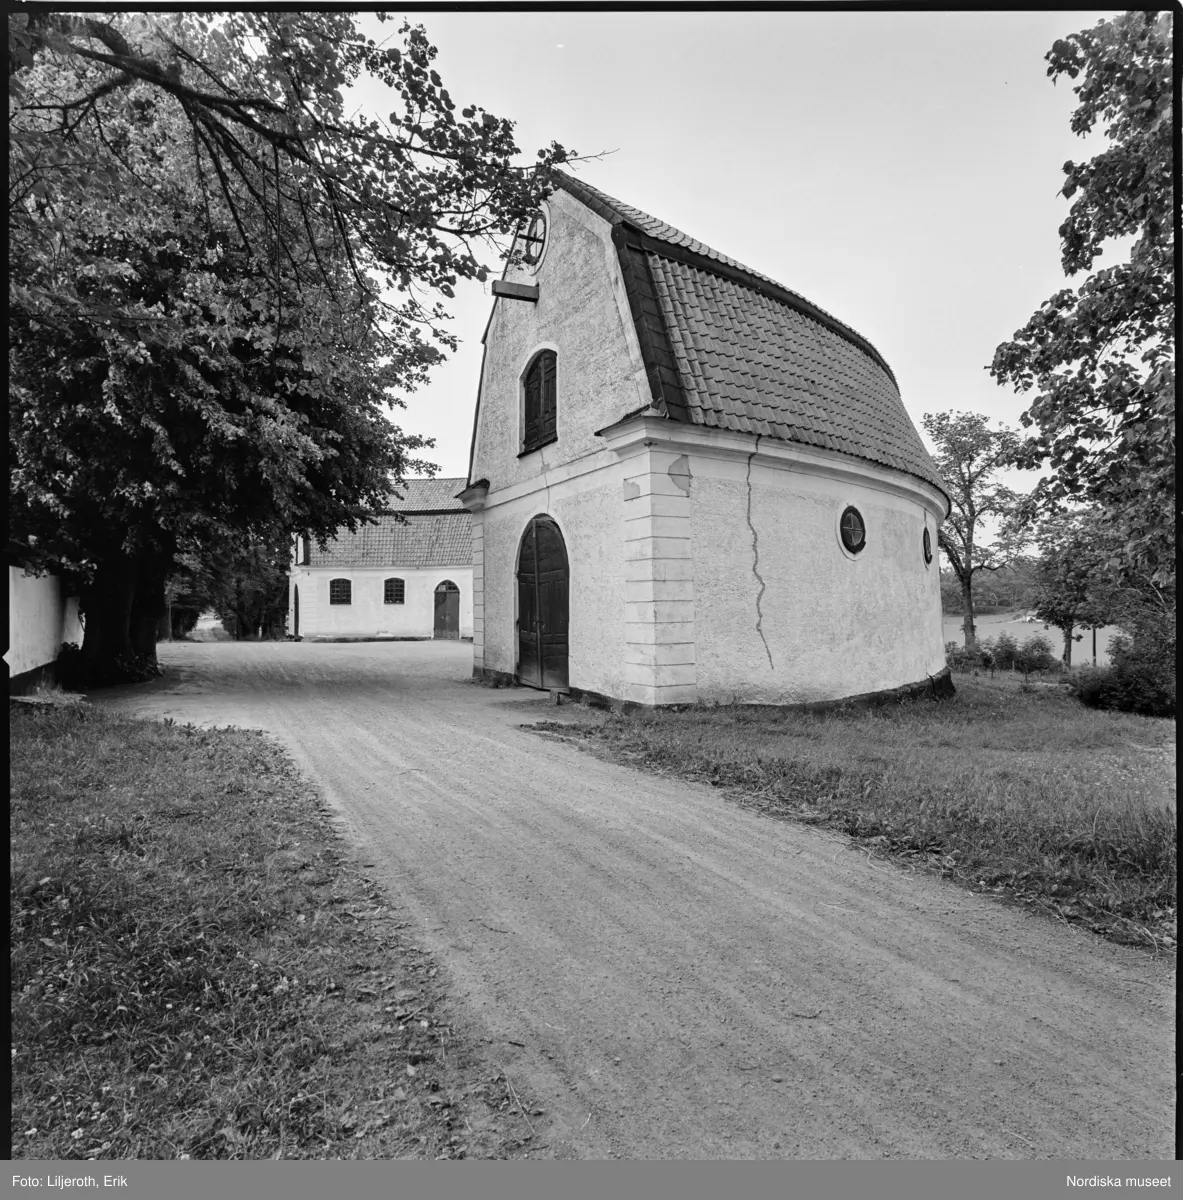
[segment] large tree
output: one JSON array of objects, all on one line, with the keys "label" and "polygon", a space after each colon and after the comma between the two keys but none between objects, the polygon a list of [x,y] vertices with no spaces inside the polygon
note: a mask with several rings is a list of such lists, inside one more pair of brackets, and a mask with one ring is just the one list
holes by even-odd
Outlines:
[{"label": "large tree", "polygon": [[1063,639],[1062,660],[1067,668],[1072,666],[1072,644],[1082,636],[1074,633],[1077,627],[1096,629],[1110,622],[1119,610],[1117,577],[1108,565],[1116,549],[1114,534],[1100,510],[1089,509],[1062,512],[1046,518],[1027,534],[1036,552],[1030,562],[1030,577],[1036,593],[1034,612],[1039,619],[1059,630]]},{"label": "large tree", "polygon": [[940,529],[937,541],[958,581],[961,594],[965,647],[972,647],[976,642],[973,588],[975,577],[981,572],[997,572],[1008,562],[1012,552],[1003,538],[988,543],[990,526],[1011,520],[1020,497],[997,479],[998,473],[1011,464],[1021,438],[1011,429],[990,430],[988,418],[976,412],[924,414],[923,426],[936,445],[934,459],[945,480],[951,504],[950,514]]},{"label": "large tree", "polygon": [[1083,137],[1100,125],[1110,144],[1088,162],[1066,162],[1063,194],[1072,204],[1060,230],[1063,268],[1068,277],[1091,270],[1107,242],[1132,238],[1128,260],[1090,273],[1078,289],[1064,289],[1051,296],[1012,339],[997,348],[990,370],[997,380],[1033,397],[1021,423],[1035,432],[1025,447],[1025,465],[1051,468],[1036,494],[1047,510],[1078,500],[1099,504],[1122,537],[1117,558],[1124,570],[1165,587],[1174,576],[1174,220],[1172,98],[1172,18],[1171,13],[1136,10],[1056,42],[1047,56],[1049,77],[1078,80],[1072,130]]},{"label": "large tree", "polygon": [[[430,64],[435,52],[421,30],[403,26],[401,47],[380,50],[360,36],[346,13],[70,17],[41,11],[10,22],[10,558],[28,569],[64,573],[79,582],[86,616],[85,659],[98,677],[138,654],[152,657],[168,577],[182,553],[284,526],[326,537],[380,509],[402,475],[427,466],[412,456],[426,444],[390,423],[388,412],[452,343],[436,294],[450,295],[457,279],[486,273],[476,255],[483,239],[509,234],[544,192],[559,146],[520,169],[510,124],[473,107],[460,114]],[[341,89],[366,71],[392,88],[390,123],[345,115]]]}]

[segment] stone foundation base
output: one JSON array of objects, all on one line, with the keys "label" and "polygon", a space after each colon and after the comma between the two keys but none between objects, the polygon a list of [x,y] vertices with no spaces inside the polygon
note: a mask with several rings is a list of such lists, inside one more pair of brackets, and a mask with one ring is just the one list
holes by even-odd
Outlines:
[{"label": "stone foundation base", "polygon": [[[950,671],[946,666],[935,675],[927,676],[924,680],[890,689],[817,702],[780,705],[737,703],[726,707],[778,707],[797,711],[816,712],[848,708],[874,707],[920,699],[944,700],[956,694]],[[623,712],[658,709],[677,710],[691,706],[683,704],[658,706],[623,700],[573,686],[566,689],[572,700],[594,707]],[[492,687],[509,687],[522,686],[515,674],[482,667],[474,667],[473,680]]]},{"label": "stone foundation base", "polygon": [[9,677],[9,696],[26,695],[35,691],[41,687],[53,687],[57,682],[57,667],[56,662],[50,662],[28,671]]}]

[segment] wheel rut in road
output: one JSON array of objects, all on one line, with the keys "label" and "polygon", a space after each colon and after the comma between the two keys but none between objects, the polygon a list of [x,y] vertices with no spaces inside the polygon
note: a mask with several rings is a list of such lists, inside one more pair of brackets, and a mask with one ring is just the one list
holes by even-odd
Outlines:
[{"label": "wheel rut in road", "polygon": [[711,789],[609,763],[518,727],[556,713],[527,689],[490,690],[470,684],[471,648],[465,643],[178,643],[160,647],[169,675],[151,685],[111,690],[104,700],[143,715],[262,728],[280,738],[334,806],[374,878],[394,891],[417,923],[417,939],[445,968],[455,1009],[480,1052],[544,1113],[532,1116],[541,1155],[586,1158],[1170,1158],[1174,1150],[1174,987],[1171,967],[1144,954],[851,852],[846,838],[743,811]]}]

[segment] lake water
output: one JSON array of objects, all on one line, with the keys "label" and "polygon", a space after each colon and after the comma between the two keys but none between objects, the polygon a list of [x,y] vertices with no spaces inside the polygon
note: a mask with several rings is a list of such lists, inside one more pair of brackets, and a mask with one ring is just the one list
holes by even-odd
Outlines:
[{"label": "lake water", "polygon": [[[1061,630],[1044,626],[1042,622],[1024,622],[1018,619],[1020,614],[998,614],[977,615],[975,621],[978,639],[995,638],[1004,631],[1021,643],[1035,634],[1047,637],[1057,657],[1062,653],[1063,643]],[[1092,664],[1092,630],[1078,629],[1077,633],[1083,635],[1080,641],[1073,643],[1072,665]],[[944,614],[943,619],[943,642],[955,641],[960,645],[964,644],[962,616],[958,614]],[[1109,664],[1108,648],[1110,636],[1118,632],[1117,627],[1102,627],[1096,631],[1097,665],[1102,666]]]}]

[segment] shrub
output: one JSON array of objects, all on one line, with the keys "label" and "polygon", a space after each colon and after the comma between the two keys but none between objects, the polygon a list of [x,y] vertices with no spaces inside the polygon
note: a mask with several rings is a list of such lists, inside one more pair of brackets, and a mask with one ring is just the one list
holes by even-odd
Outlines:
[{"label": "shrub", "polygon": [[1018,641],[1011,634],[1004,632],[999,634],[994,643],[993,649],[995,665],[999,670],[1013,670],[1020,652]]},{"label": "shrub", "polygon": [[1057,669],[1060,661],[1055,654],[1049,639],[1041,635],[1037,634],[1026,639],[1019,648],[1014,661],[1015,668],[1026,674]]},{"label": "shrub", "polygon": [[1101,709],[1111,709],[1158,717],[1172,717],[1176,716],[1175,681],[1173,673],[1168,674],[1157,670],[1144,670],[1131,665],[1120,666],[1115,664],[1104,668],[1085,667],[1077,674],[1073,682],[1073,692],[1085,706]]},{"label": "shrub", "polygon": [[1085,706],[1103,709],[1111,709],[1158,717],[1174,717],[1176,713],[1176,677],[1172,645],[1170,659],[1165,661],[1148,652],[1148,647],[1125,635],[1115,635],[1110,642],[1111,666],[1104,668],[1083,668],[1074,678],[1073,691]]},{"label": "shrub", "polygon": [[1083,704],[1092,707],[1117,710],[1158,717],[1174,717],[1176,710],[1176,632],[1173,605],[1157,605],[1134,598],[1127,603],[1120,617],[1123,632],[1111,638],[1109,649],[1111,664],[1107,669],[1083,669],[1074,679],[1073,690]]},{"label": "shrub", "polygon": [[983,670],[988,670],[992,677],[997,665],[993,642],[990,638],[978,644],[978,666]]},{"label": "shrub", "polygon": [[82,690],[131,682],[143,682],[163,674],[163,670],[149,658],[134,655],[117,657],[107,669],[97,672],[89,669],[82,656],[81,648],[75,643],[63,643],[56,660],[56,674],[58,682],[67,689]]}]

